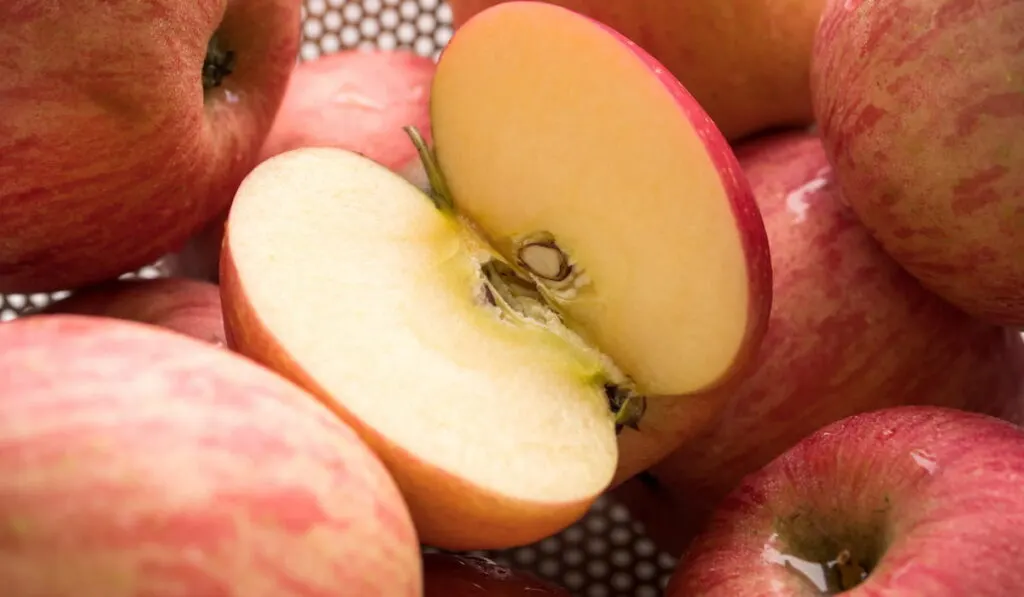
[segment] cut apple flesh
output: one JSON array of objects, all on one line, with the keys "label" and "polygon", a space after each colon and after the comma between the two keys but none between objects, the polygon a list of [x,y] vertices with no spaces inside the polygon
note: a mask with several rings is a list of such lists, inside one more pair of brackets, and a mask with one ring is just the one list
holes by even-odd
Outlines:
[{"label": "cut apple flesh", "polygon": [[610,357],[643,394],[683,394],[705,389],[723,380],[745,350],[752,316],[750,270],[734,203],[750,200],[746,186],[721,172],[710,151],[728,151],[721,139],[708,139],[711,125],[690,97],[644,53],[613,32],[573,12],[544,3],[509,2],[480,13],[462,27],[441,56],[432,86],[431,114],[434,152],[456,209],[470,220],[505,259],[528,272],[569,327]]},{"label": "cut apple flesh", "polygon": [[[456,548],[485,545],[490,533],[500,543],[502,532],[494,527],[515,518],[499,506],[513,502],[534,513],[572,503],[562,518],[544,513],[504,534],[511,541],[531,541],[569,525],[609,483],[617,463],[615,426],[603,385],[608,367],[605,358],[556,325],[521,317],[496,304],[482,272],[493,255],[453,213],[438,209],[420,189],[371,160],[340,149],[297,149],[266,161],[250,174],[237,194],[228,222],[223,278],[226,318],[233,346],[307,386],[365,432],[404,490],[425,542]],[[457,539],[425,518],[464,527]],[[452,478],[458,483],[447,487],[442,480]]]}]

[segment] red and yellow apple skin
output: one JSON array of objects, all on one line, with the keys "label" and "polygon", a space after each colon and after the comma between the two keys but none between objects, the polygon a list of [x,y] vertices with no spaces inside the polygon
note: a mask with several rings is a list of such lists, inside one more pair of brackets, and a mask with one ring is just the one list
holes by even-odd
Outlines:
[{"label": "red and yellow apple skin", "polygon": [[[284,93],[299,45],[301,3],[295,0],[166,0],[121,4],[116,12],[98,0],[75,0],[57,3],[4,2],[0,7],[0,91],[0,239],[0,292],[42,292],[76,288],[116,278],[179,248],[193,234],[227,208],[239,183],[253,166]],[[215,37],[218,51],[208,53],[208,43]],[[204,68],[210,85],[204,90]]]},{"label": "red and yellow apple skin", "polygon": [[336,147],[356,151],[399,173],[422,167],[418,155],[403,127],[414,126],[421,132],[426,142],[430,143],[429,99],[431,82],[437,66],[432,59],[407,50],[344,50],[299,64],[293,72],[280,109],[260,153],[260,161],[298,147]]},{"label": "red and yellow apple skin", "polygon": [[815,114],[843,198],[889,254],[928,288],[968,313],[995,323],[1024,329],[1024,167],[1024,142],[1024,99],[1020,78],[1024,65],[1021,33],[1024,29],[1024,4],[1015,0],[964,2],[957,0],[893,0],[886,2],[832,0],[827,3],[815,45],[812,67],[812,86]]},{"label": "red and yellow apple skin", "polygon": [[356,434],[305,392],[245,358],[185,336],[138,323],[81,315],[39,315],[0,325],[0,396],[0,499],[5,523],[0,538],[0,583],[5,597],[124,597],[138,595],[173,595],[241,597],[336,597],[338,592],[369,597],[421,597],[421,562],[416,532],[393,479]]},{"label": "red and yellow apple skin", "polygon": [[858,414],[818,430],[745,480],[720,503],[706,531],[697,539],[679,565],[666,589],[666,597],[800,597],[839,593],[850,596],[999,597],[1024,594],[1024,569],[1021,565],[1021,547],[1024,543],[1024,430],[1005,421],[961,410],[929,406],[903,406]]}]

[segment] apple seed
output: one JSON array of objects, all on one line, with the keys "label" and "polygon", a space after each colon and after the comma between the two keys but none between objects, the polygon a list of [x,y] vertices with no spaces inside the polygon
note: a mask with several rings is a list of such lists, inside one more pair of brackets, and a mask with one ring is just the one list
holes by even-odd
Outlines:
[{"label": "apple seed", "polygon": [[208,42],[207,52],[202,69],[202,83],[204,91],[208,91],[221,85],[224,79],[234,72],[235,62],[235,53],[231,50],[225,49],[219,37],[215,34]]},{"label": "apple seed", "polygon": [[520,265],[536,276],[540,278],[556,282],[561,282],[567,279],[572,273],[573,268],[569,263],[566,255],[548,234],[541,239],[530,241],[525,244],[519,249],[517,254]]}]

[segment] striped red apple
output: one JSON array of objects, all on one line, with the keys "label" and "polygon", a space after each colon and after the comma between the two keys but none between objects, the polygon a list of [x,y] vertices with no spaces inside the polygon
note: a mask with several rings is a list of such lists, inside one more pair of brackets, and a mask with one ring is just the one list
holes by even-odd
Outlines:
[{"label": "striped red apple", "polygon": [[0,240],[0,293],[58,291],[105,281],[148,264],[173,251],[226,208],[243,177],[250,171],[283,95],[299,45],[301,3],[297,0],[157,0],[113,3],[96,0],[67,0],[59,2],[0,2]]},{"label": "striped red apple", "polygon": [[0,584],[4,597],[131,597],[135,596],[336,597],[341,593],[370,597],[421,597],[421,563],[416,532],[393,479],[356,434],[306,392],[243,357],[180,334],[137,323],[102,317],[60,314],[28,317],[0,325],[0,497]]}]

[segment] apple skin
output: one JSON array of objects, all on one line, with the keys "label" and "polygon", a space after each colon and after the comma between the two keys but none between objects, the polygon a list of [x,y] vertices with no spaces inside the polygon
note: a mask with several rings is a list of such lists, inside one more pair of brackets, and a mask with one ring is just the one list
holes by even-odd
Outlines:
[{"label": "apple skin", "polygon": [[[258,152],[285,91],[299,45],[301,3],[296,0],[158,0],[120,5],[117,11],[96,0],[75,0],[57,3],[0,3],[0,100],[4,115],[0,128],[0,272],[0,293],[45,292],[76,288],[108,280],[145,265],[174,250],[228,206],[239,183],[256,162]],[[201,83],[208,42],[215,32],[235,57],[234,72],[205,94]]]},{"label": "apple skin", "polygon": [[[635,0],[631,2],[610,2],[606,0],[545,0],[546,3],[562,6],[605,23],[636,42],[656,58],[687,87],[710,115],[724,135],[731,141],[771,128],[809,125],[813,120],[809,83],[809,66],[814,37],[824,0],[702,0],[682,2],[670,0]],[[507,0],[449,0],[456,30],[479,12]]]},{"label": "apple skin", "polygon": [[572,597],[568,591],[522,571],[510,569],[483,557],[442,553],[429,553],[423,555],[424,590],[423,597]]},{"label": "apple skin", "polygon": [[349,595],[419,597],[422,591],[421,562],[415,530],[395,484],[378,460],[351,430],[302,390],[241,356],[159,328],[119,320],[75,315],[44,315],[15,320],[0,327],[4,358],[0,363],[0,446],[0,502],[6,524],[0,538],[0,581],[5,597],[105,597],[203,595],[231,597],[336,597],[341,586]]},{"label": "apple skin", "polygon": [[182,278],[161,278],[157,279],[124,279],[101,284],[78,291],[68,298],[55,302],[37,314],[73,314],[109,317],[154,325],[193,337],[221,347],[226,346],[222,307],[219,286],[204,281]]},{"label": "apple skin", "polygon": [[[415,148],[402,127],[409,125],[416,126],[426,141],[430,143],[429,92],[436,66],[434,60],[407,50],[362,50],[352,49],[325,55],[317,59],[299,64],[293,72],[280,109],[260,152],[261,162],[283,152],[302,147],[335,147],[358,152],[399,173],[422,170],[422,165]],[[417,181],[424,178],[416,173]]]},{"label": "apple skin", "polygon": [[808,437],[761,470],[747,477],[717,508],[712,521],[677,568],[667,588],[666,597],[772,597],[821,595],[769,554],[776,550],[811,562],[832,559],[836,549],[848,548],[854,557],[876,564],[865,581],[842,595],[850,597],[901,596],[958,597],[999,597],[1024,594],[1024,493],[1024,429],[988,416],[940,407],[903,406],[860,414],[834,423]]},{"label": "apple skin", "polygon": [[774,267],[774,305],[767,333],[751,370],[734,386],[724,389],[720,400],[731,402],[713,424],[639,477],[620,487],[615,494],[647,525],[653,538],[668,552],[678,555],[701,528],[713,506],[746,475],[756,470],[818,428],[855,413],[903,404],[930,404],[983,412],[1019,422],[1024,418],[1024,341],[1019,334],[971,318],[929,292],[885,254],[839,198],[820,139],[811,133],[790,130],[737,145],[736,153],[755,191],[768,230]]},{"label": "apple skin", "polygon": [[1024,96],[1018,74],[1024,71],[1024,53],[1020,32],[1024,30],[1024,4],[1015,0],[964,2],[957,0],[894,0],[887,2],[832,0],[827,5],[815,45],[812,73],[814,107],[827,152],[846,201],[887,252],[931,290],[974,316],[1005,325],[1024,327],[1024,168],[1024,148],[1020,131],[1024,129]]}]

